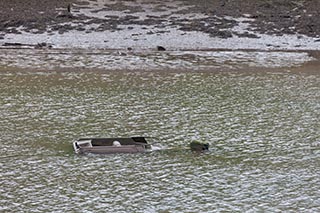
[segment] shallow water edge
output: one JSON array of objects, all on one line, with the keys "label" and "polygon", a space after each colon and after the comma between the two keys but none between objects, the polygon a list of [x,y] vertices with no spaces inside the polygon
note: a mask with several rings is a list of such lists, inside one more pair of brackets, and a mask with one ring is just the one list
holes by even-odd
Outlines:
[{"label": "shallow water edge", "polygon": [[19,69],[23,70],[58,71],[81,71],[110,70],[153,71],[157,70],[186,71],[205,71],[252,70],[259,69],[264,70],[277,68],[286,69],[297,69],[305,67],[318,67],[320,56],[319,51],[268,51],[246,50],[224,50],[222,49],[212,50],[156,51],[148,49],[143,51],[128,50],[76,49],[2,49],[0,53],[1,60],[0,63],[1,70],[15,70]]}]

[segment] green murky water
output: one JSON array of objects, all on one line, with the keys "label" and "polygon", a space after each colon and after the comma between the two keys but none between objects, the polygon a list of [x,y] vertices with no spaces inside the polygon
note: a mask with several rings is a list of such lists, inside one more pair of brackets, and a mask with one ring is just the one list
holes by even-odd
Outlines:
[{"label": "green murky water", "polygon": [[[320,73],[297,73],[281,71],[265,72],[118,72],[11,72],[1,71],[0,76],[0,142],[0,212],[208,212],[217,211],[316,212],[320,208]],[[79,137],[130,136],[138,135],[160,137],[164,150],[143,154],[95,156],[74,156],[71,142]],[[194,154],[185,149],[192,140],[210,142],[210,152],[205,154]]]}]

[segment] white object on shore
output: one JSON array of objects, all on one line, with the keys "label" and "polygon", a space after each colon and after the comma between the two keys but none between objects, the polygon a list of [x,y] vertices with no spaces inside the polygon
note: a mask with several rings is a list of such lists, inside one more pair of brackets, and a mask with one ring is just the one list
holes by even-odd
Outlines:
[{"label": "white object on shore", "polygon": [[118,147],[122,146],[120,145],[122,144],[118,141],[113,141],[113,146]]}]

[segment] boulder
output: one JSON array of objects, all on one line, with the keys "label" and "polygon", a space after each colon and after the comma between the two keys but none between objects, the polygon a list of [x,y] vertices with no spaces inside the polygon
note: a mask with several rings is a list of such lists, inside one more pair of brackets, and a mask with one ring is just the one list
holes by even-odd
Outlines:
[{"label": "boulder", "polygon": [[193,151],[196,151],[201,152],[210,150],[209,149],[209,144],[207,143],[202,143],[198,141],[195,141],[191,142],[189,146],[191,147],[189,148]]}]

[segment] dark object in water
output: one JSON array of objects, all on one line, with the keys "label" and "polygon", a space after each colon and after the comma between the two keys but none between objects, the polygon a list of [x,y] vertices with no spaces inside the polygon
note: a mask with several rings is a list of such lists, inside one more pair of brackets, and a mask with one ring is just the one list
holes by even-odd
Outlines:
[{"label": "dark object in water", "polygon": [[102,154],[125,153],[137,153],[146,152],[150,150],[151,152],[151,146],[152,145],[147,142],[147,137],[133,137],[129,138],[82,138],[78,140],[73,143],[73,146],[75,153],[80,154],[89,153],[98,154]]},{"label": "dark object in water", "polygon": [[196,141],[190,143],[190,148],[192,151],[196,151],[201,152],[210,150],[209,149],[209,144],[207,143],[203,143]]},{"label": "dark object in water", "polygon": [[160,51],[165,51],[166,49],[162,46],[157,46],[157,50]]}]

